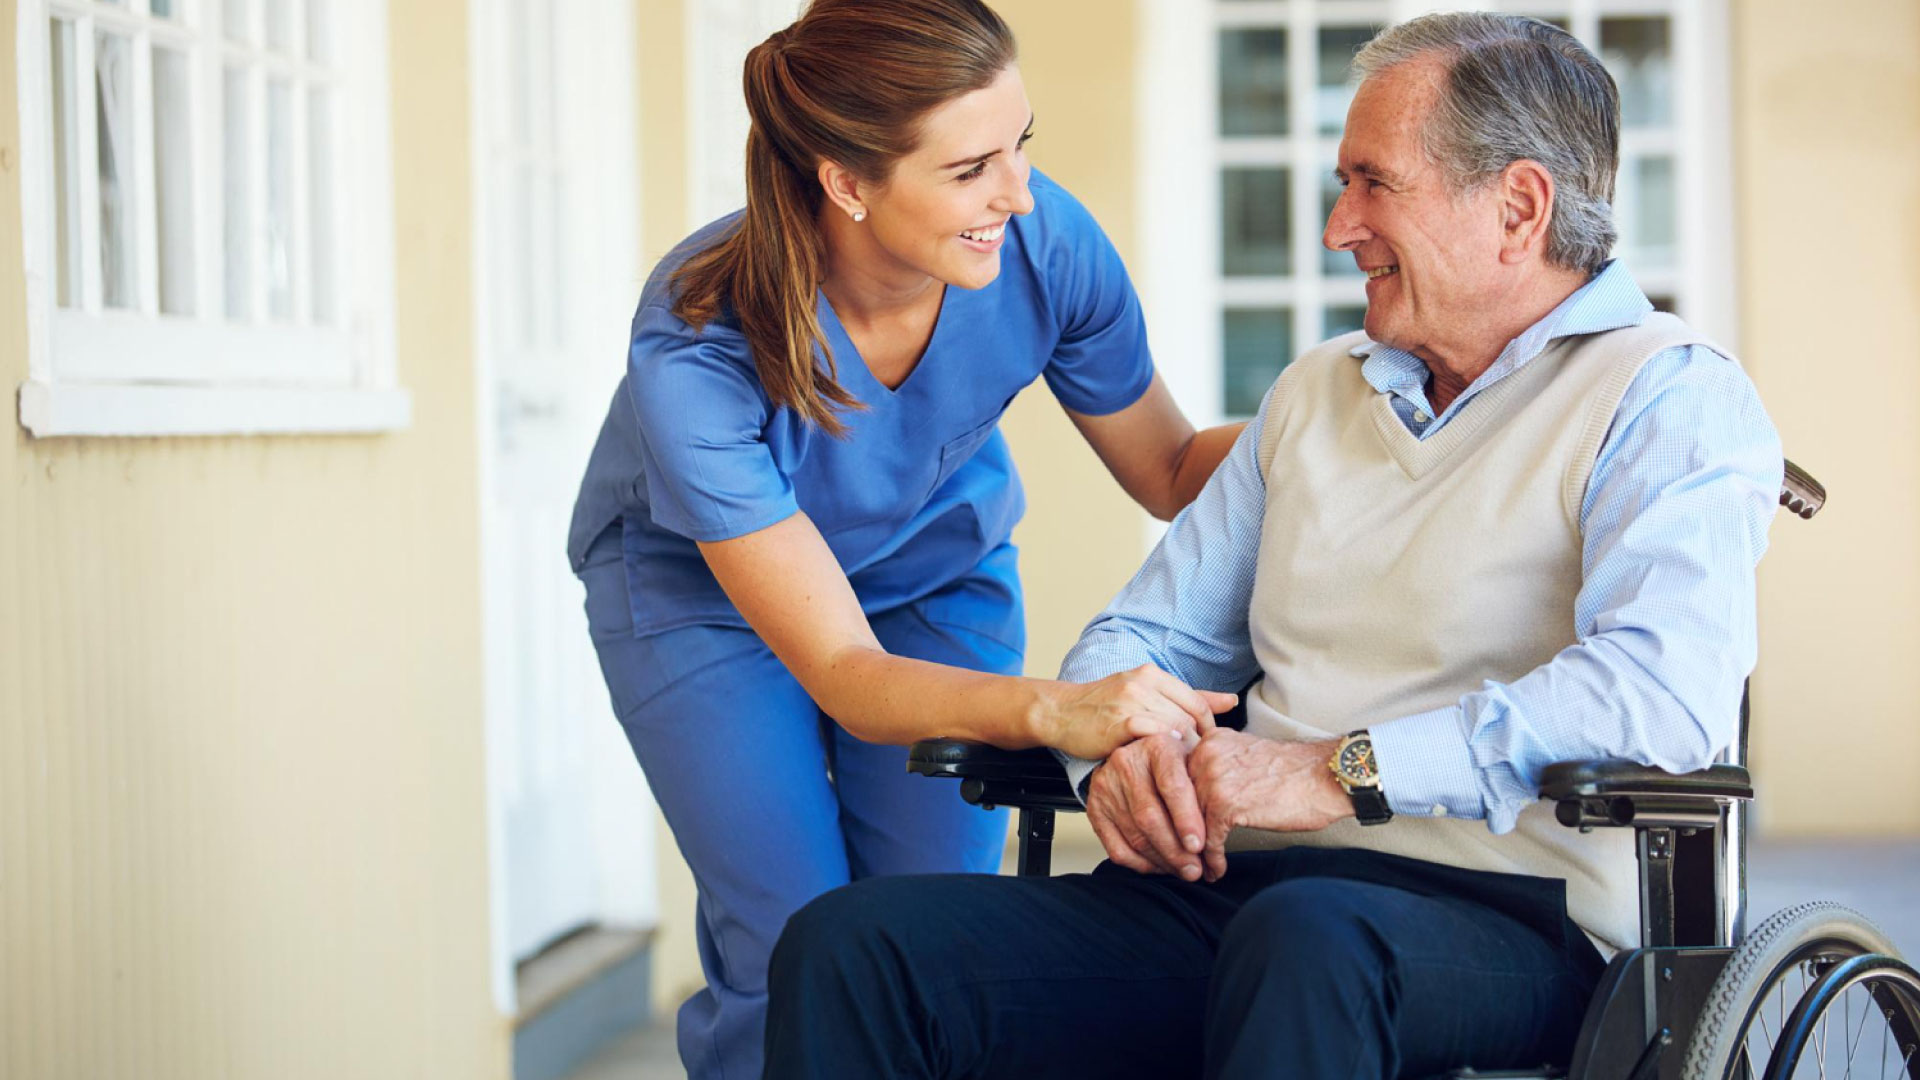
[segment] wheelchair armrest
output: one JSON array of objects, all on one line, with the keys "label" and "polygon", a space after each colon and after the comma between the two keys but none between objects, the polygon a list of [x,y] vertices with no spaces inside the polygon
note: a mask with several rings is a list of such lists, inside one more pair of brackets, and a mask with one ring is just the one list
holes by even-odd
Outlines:
[{"label": "wheelchair armrest", "polygon": [[1811,519],[1824,505],[1828,496],[1824,486],[1811,475],[1790,460],[1785,460],[1784,465],[1784,475],[1780,503],[1791,512],[1805,519]]},{"label": "wheelchair armrest", "polygon": [[1540,797],[1556,802],[1556,818],[1565,826],[1582,828],[1631,826],[1696,828],[1716,826],[1723,805],[1754,798],[1749,772],[1744,767],[1720,763],[1688,774],[1674,774],[1629,760],[1607,759],[1557,763],[1543,770]]},{"label": "wheelchair armrest", "polygon": [[989,808],[1004,806],[1022,809],[1079,811],[1083,808],[1068,782],[1063,766],[1049,749],[1010,750],[954,739],[943,738],[918,741],[909,750],[908,771],[924,776],[960,779],[962,798],[968,803]]}]

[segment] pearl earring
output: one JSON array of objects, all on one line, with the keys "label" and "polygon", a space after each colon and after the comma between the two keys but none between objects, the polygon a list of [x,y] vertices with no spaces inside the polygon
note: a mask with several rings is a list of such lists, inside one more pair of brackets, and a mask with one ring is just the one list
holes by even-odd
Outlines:
[{"label": "pearl earring", "polygon": [[856,223],[860,223],[864,221],[867,215],[864,210],[855,210],[852,215],[852,220]]}]

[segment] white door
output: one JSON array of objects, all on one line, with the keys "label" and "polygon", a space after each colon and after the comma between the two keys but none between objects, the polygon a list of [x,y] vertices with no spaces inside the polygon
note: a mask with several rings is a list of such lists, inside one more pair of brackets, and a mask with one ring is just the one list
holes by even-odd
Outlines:
[{"label": "white door", "polygon": [[593,924],[650,924],[656,915],[652,802],[611,712],[587,634],[579,586],[564,557],[571,500],[622,365],[628,321],[639,291],[634,27],[630,0],[473,0],[471,28],[475,171],[477,351],[479,356],[486,681],[496,998],[512,1011],[511,965],[574,929]]},{"label": "white door", "polygon": [[688,175],[692,220],[703,224],[740,208],[745,200],[744,147],[750,124],[741,87],[746,52],[795,20],[805,0],[702,0],[689,15],[689,131]]}]

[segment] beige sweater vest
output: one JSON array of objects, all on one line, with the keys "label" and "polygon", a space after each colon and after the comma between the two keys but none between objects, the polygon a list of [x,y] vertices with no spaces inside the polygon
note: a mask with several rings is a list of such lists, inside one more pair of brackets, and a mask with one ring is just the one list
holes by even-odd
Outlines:
[{"label": "beige sweater vest", "polygon": [[[1248,702],[1249,733],[1275,739],[1318,740],[1457,702],[1487,680],[1511,682],[1574,643],[1574,601],[1582,583],[1582,541],[1578,516],[1592,467],[1624,391],[1647,360],[1670,347],[1708,343],[1673,316],[1653,313],[1640,326],[1562,339],[1487,390],[1430,439],[1418,441],[1361,375],[1361,361],[1349,354],[1365,335],[1346,335],[1309,351],[1281,375],[1267,409],[1260,452],[1267,492],[1250,617],[1251,641],[1265,677]],[[1319,833],[1287,834],[1239,829],[1229,843],[1234,848],[1310,845],[1369,849],[1472,869],[1565,879],[1570,916],[1606,951],[1638,946],[1638,884],[1632,832],[1613,828],[1584,835],[1556,824],[1550,804],[1534,803],[1509,834],[1493,835],[1485,822],[1400,814],[1384,826],[1364,827],[1349,818]],[[1390,763],[1383,763],[1385,791],[1394,792]]]}]

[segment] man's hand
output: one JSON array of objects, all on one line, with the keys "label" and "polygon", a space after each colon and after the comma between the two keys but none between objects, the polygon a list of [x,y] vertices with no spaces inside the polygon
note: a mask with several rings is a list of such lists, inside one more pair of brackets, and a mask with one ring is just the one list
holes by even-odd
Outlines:
[{"label": "man's hand", "polygon": [[1225,841],[1234,827],[1248,827],[1279,831],[1316,831],[1353,813],[1351,801],[1328,767],[1337,740],[1309,743],[1268,740],[1222,727],[1208,732],[1191,753],[1187,765],[1207,828],[1204,850],[1207,880],[1216,880],[1226,872]]},{"label": "man's hand", "polygon": [[1193,881],[1203,873],[1199,855],[1207,829],[1187,767],[1188,742],[1176,734],[1141,738],[1118,747],[1093,774],[1087,800],[1088,819],[1112,861],[1140,873],[1168,873]]}]

